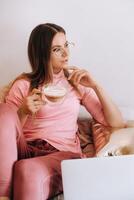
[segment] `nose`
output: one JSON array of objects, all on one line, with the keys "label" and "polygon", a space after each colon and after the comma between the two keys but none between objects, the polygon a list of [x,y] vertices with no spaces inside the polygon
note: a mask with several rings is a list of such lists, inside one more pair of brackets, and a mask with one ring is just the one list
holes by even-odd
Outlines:
[{"label": "nose", "polygon": [[69,54],[69,50],[67,49],[63,49],[62,55],[63,57],[67,57]]}]

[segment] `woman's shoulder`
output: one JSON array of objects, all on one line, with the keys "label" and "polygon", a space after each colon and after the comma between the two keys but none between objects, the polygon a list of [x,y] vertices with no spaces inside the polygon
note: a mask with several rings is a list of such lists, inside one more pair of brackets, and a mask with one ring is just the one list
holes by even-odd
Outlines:
[{"label": "woman's shoulder", "polygon": [[15,79],[12,81],[12,85],[25,86],[30,86],[30,81],[27,77],[22,74],[23,75],[20,75]]},{"label": "woman's shoulder", "polygon": [[13,83],[13,84],[22,85],[30,85],[30,81],[28,79],[20,78],[21,79],[16,79]]},{"label": "woman's shoulder", "polygon": [[29,90],[30,86],[30,81],[26,78],[20,76],[18,77],[10,83],[10,90],[17,90],[24,91],[25,92]]},{"label": "woman's shoulder", "polygon": [[5,97],[5,102],[9,104],[18,106],[19,105],[22,103],[24,98],[28,95],[29,91],[30,83],[27,79],[22,78],[18,77],[20,78],[16,78],[11,84],[10,88]]}]

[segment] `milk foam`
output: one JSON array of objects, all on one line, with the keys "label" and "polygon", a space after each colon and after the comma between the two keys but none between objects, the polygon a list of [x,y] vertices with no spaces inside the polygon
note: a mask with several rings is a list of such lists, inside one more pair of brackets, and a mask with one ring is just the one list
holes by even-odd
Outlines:
[{"label": "milk foam", "polygon": [[48,87],[44,87],[43,91],[46,96],[55,97],[63,97],[66,93],[67,92],[65,88],[60,86],[46,86]]}]

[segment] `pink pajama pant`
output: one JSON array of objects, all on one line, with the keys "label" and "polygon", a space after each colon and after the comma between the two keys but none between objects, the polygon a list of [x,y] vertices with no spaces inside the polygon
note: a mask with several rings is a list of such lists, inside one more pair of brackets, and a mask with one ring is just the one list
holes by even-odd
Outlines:
[{"label": "pink pajama pant", "polygon": [[27,144],[23,135],[21,125],[17,113],[8,105],[0,103],[0,196],[7,196],[11,197],[13,195],[13,200],[45,200],[61,192],[62,190],[61,165],[61,161],[66,159],[70,159],[79,158],[81,155],[70,152],[62,152],[55,149],[50,146],[50,152],[52,149],[52,152],[46,153],[43,154],[40,150],[36,151],[34,147],[33,149]]}]

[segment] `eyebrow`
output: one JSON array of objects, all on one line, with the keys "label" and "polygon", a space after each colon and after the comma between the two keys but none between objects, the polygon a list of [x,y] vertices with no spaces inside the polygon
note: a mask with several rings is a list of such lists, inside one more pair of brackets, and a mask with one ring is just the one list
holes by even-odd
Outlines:
[{"label": "eyebrow", "polygon": [[52,49],[56,47],[63,47],[60,45],[54,45],[52,48]]},{"label": "eyebrow", "polygon": [[[53,49],[57,47],[63,47],[60,45],[55,45],[51,48]],[[67,40],[64,45],[68,42]]]}]

